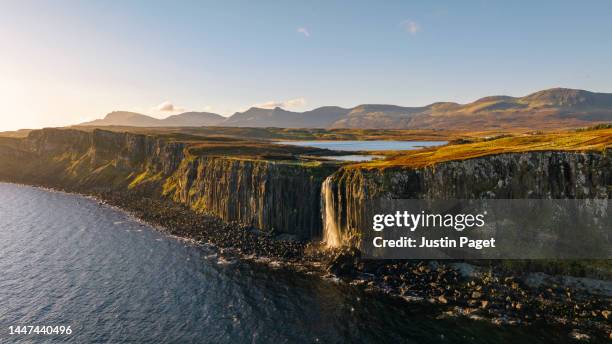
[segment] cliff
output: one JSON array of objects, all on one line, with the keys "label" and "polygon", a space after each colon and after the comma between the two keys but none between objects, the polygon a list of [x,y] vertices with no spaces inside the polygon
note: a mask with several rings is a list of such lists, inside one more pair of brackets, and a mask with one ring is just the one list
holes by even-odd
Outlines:
[{"label": "cliff", "polygon": [[[189,207],[196,211],[213,215],[229,222],[236,222],[275,234],[289,234],[302,239],[323,237],[329,246],[353,245],[361,234],[351,229],[363,221],[365,201],[375,199],[462,199],[485,198],[511,199],[524,198],[612,198],[612,163],[609,150],[607,132],[581,133],[579,137],[589,144],[589,152],[571,151],[532,151],[485,155],[461,160],[442,160],[431,164],[448,150],[454,157],[461,148],[473,154],[483,151],[482,145],[492,146],[498,151],[499,142],[493,145],[488,142],[450,146],[418,151],[394,160],[347,166],[339,170],[336,164],[304,159],[300,156],[316,154],[311,148],[292,147],[230,138],[204,138],[163,136],[99,130],[45,129],[32,131],[26,138],[0,138],[0,180],[57,187],[86,193],[113,192],[166,199]],[[530,142],[527,148],[542,147],[534,137],[518,137],[519,142]],[[563,142],[576,142],[578,133],[560,137]],[[550,144],[549,136],[540,135]],[[405,160],[411,164],[396,165]]]},{"label": "cliff", "polygon": [[178,170],[167,181],[164,186],[164,194],[176,201],[190,206],[194,209],[208,211],[226,220],[237,221],[269,232],[294,234],[303,239],[320,237],[322,228],[320,213],[320,192],[321,184],[325,177],[332,173],[335,169],[315,163],[286,163],[241,159],[213,157],[196,157],[183,160]]},{"label": "cliff", "polygon": [[32,131],[26,139],[4,138],[0,140],[0,159],[4,162],[0,168],[0,180],[64,188],[85,193],[104,191],[138,194],[148,197],[168,198],[178,203],[184,204],[195,210],[216,216],[228,222],[234,221],[276,234],[289,234],[302,239],[320,236],[322,228],[320,213],[320,186],[325,177],[336,171],[335,165],[291,159],[291,155],[281,156],[282,160],[262,159],[254,157],[209,155],[211,151],[227,150],[244,151],[248,143],[230,142],[221,146],[216,143],[184,142],[170,138],[130,133],[124,133],[96,130],[89,132],[66,129],[45,129]]},{"label": "cliff", "polygon": [[328,246],[355,245],[362,234],[356,230],[358,224],[366,222],[361,218],[366,201],[376,199],[476,199],[480,198],[499,199],[542,198],[547,199],[570,198],[612,198],[612,153],[609,149],[601,153],[591,152],[570,152],[552,151],[499,154],[459,161],[449,161],[418,168],[344,168],[329,177],[322,187],[324,207],[323,217],[325,225],[325,236]]}]

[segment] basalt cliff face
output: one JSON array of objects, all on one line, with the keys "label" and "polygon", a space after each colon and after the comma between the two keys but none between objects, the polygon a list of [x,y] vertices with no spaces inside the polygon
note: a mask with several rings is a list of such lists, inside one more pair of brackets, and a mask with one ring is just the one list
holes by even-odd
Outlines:
[{"label": "basalt cliff face", "polygon": [[189,205],[193,208],[206,210],[226,220],[234,220],[269,232],[293,234],[304,240],[320,236],[322,229],[320,213],[320,186],[325,177],[332,173],[333,169],[317,166],[309,166],[242,159],[207,157],[198,157],[184,160],[178,169],[168,180],[164,186],[164,194],[176,201]]},{"label": "basalt cliff face", "polygon": [[82,192],[119,192],[166,198],[230,222],[234,221],[276,234],[288,234],[301,239],[309,239],[321,235],[322,228],[320,212],[320,185],[325,178],[335,171],[335,167],[323,164],[192,155],[189,151],[188,144],[154,136],[96,130],[89,132],[59,129],[44,129],[31,132],[26,139],[0,138],[0,180],[62,188]]},{"label": "basalt cliff face", "polygon": [[369,169],[349,166],[338,170],[337,165],[297,160],[276,160],[205,154],[200,150],[191,150],[188,143],[164,137],[99,130],[87,131],[64,129],[33,130],[27,138],[0,138],[0,180],[63,188],[84,193],[111,192],[167,199],[230,222],[236,222],[275,234],[287,234],[300,239],[322,238],[330,246],[354,245],[359,236],[355,224],[363,222],[364,206],[368,200],[403,198],[407,199],[540,198],[612,198],[612,164],[611,151],[582,153],[572,152],[531,152],[494,155],[459,161],[449,161],[422,168],[391,168]]},{"label": "basalt cliff face", "polygon": [[529,198],[560,199],[612,198],[612,150],[600,153],[552,152],[533,152],[502,154],[460,161],[452,161],[440,163],[427,167],[414,169],[402,168],[374,169],[345,168],[340,170],[328,178],[324,183],[322,189],[324,233],[328,246],[356,245],[361,235],[356,228],[366,220],[361,218],[368,200],[381,199],[512,199]]}]

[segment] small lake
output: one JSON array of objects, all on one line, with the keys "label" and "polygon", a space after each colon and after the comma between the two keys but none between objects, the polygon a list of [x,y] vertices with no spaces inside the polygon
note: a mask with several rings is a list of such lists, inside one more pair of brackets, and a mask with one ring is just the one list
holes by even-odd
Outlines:
[{"label": "small lake", "polygon": [[385,156],[373,155],[342,155],[338,156],[321,156],[321,158],[329,159],[334,160],[341,161],[345,161],[362,162],[371,161],[377,159],[383,159],[384,157]]},{"label": "small lake", "polygon": [[[438,146],[446,144],[446,141],[393,141],[385,140],[363,141],[321,141],[313,140],[311,141],[286,141],[274,142],[278,144],[312,147],[340,151],[375,151],[398,150],[413,150],[428,147]],[[372,155],[344,155],[340,156],[323,156],[323,158],[344,161],[353,161],[357,162],[364,161],[370,161],[374,159],[380,158],[380,156]]]},{"label": "small lake", "polygon": [[275,142],[278,144],[302,146],[314,147],[324,149],[347,151],[373,151],[396,150],[412,150],[427,147],[437,146],[446,144],[448,142],[442,141],[392,141],[386,140],[364,141],[314,141],[285,141]]}]

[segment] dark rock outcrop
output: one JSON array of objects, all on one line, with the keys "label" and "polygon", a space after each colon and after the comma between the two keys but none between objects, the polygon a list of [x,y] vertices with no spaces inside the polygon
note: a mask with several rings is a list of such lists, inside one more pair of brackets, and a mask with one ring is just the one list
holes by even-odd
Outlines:
[{"label": "dark rock outcrop", "polygon": [[174,200],[188,205],[197,210],[209,212],[229,221],[237,221],[269,232],[294,234],[301,239],[320,237],[322,229],[320,213],[320,191],[321,183],[327,175],[331,174],[335,170],[323,166],[302,164],[214,157],[197,157],[189,160],[184,160],[176,172],[169,179],[165,188],[165,195],[169,195]]}]

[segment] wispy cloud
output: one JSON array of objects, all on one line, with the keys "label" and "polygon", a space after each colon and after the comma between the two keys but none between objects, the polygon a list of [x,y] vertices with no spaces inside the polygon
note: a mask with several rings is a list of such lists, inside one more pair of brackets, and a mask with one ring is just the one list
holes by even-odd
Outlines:
[{"label": "wispy cloud", "polygon": [[269,101],[252,105],[252,107],[262,108],[267,109],[272,109],[278,107],[285,109],[291,109],[303,107],[306,103],[306,101],[303,97],[282,101]]},{"label": "wispy cloud", "polygon": [[180,107],[178,107],[172,103],[168,101],[165,101],[155,107],[154,108],[155,111],[166,112],[170,112],[183,111],[184,109]]},{"label": "wispy cloud", "polygon": [[302,34],[306,37],[310,37],[310,33],[307,28],[303,27],[300,27],[295,31]]},{"label": "wispy cloud", "polygon": [[400,23],[400,26],[407,32],[412,35],[415,35],[422,30],[420,26],[417,22],[410,20],[405,20]]}]

